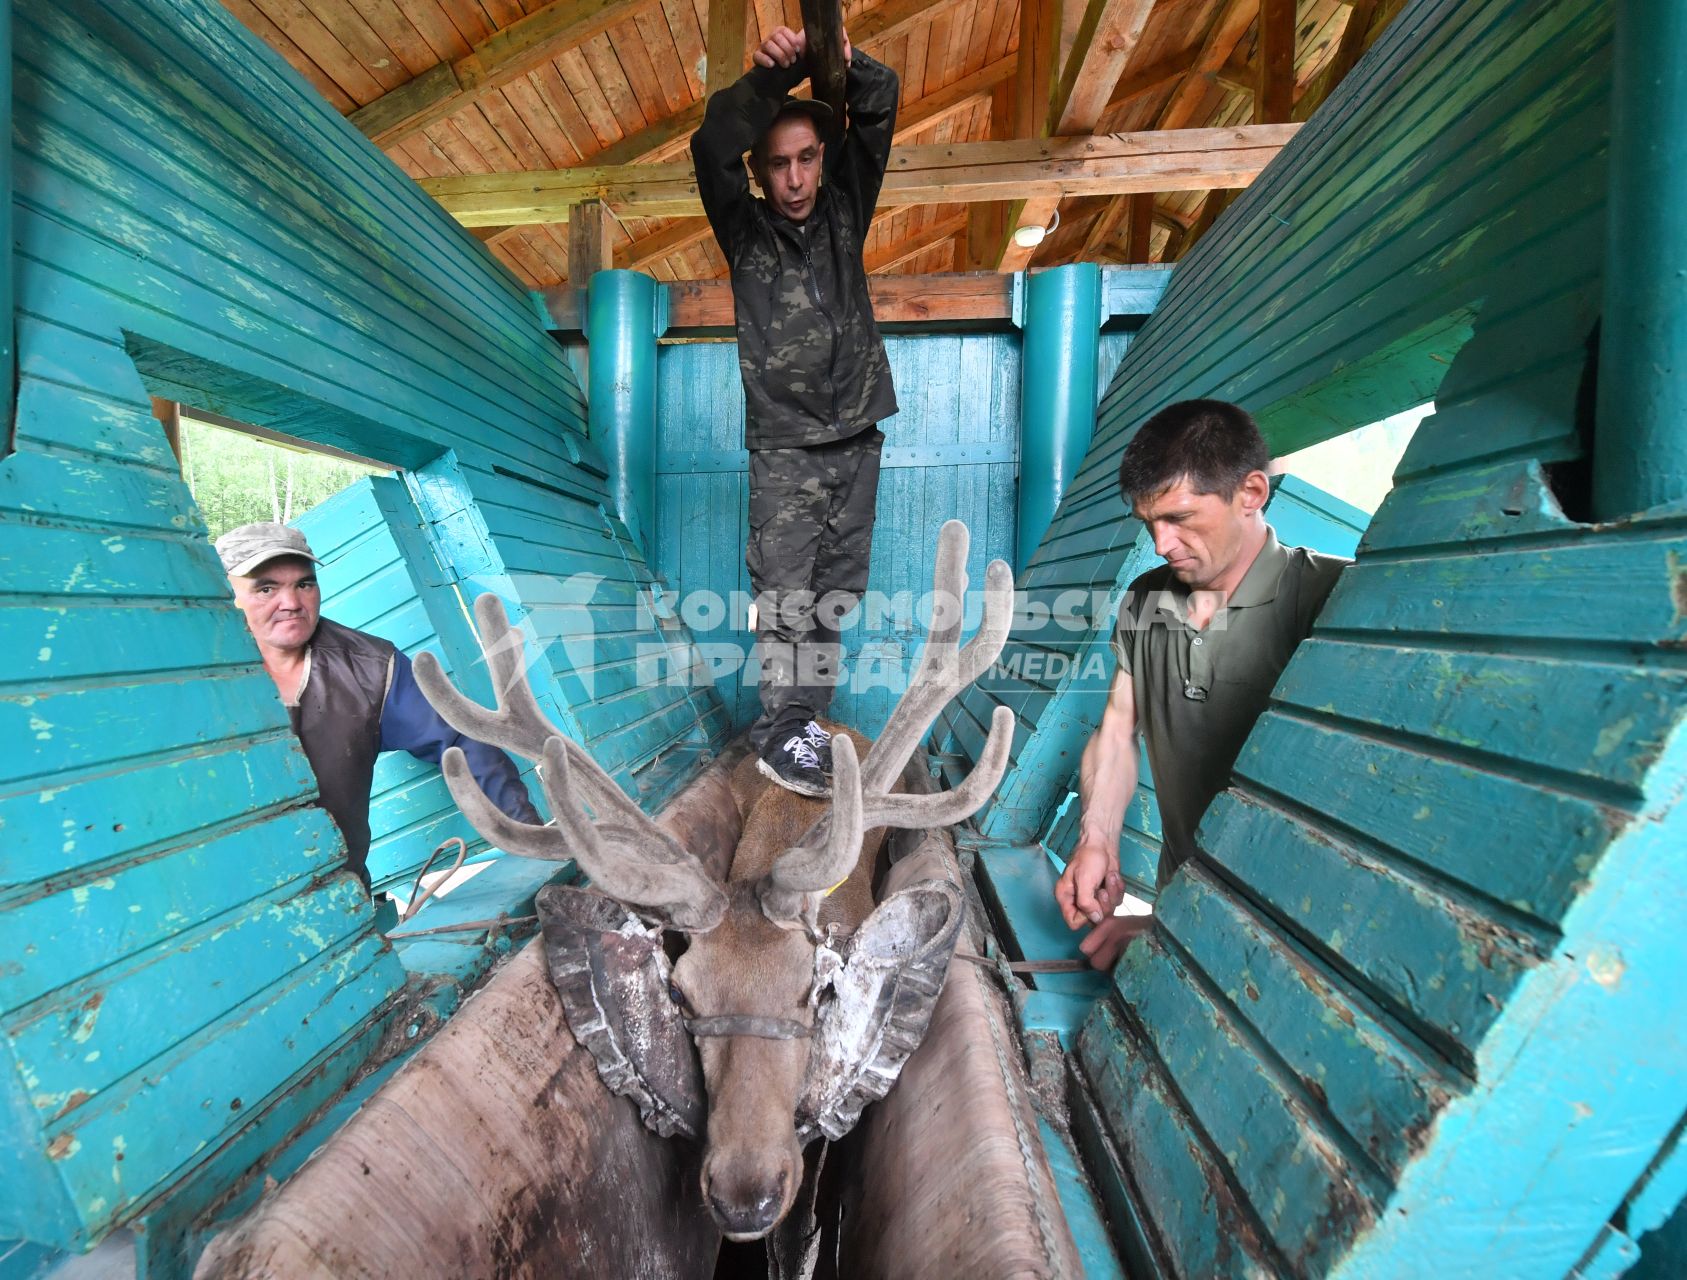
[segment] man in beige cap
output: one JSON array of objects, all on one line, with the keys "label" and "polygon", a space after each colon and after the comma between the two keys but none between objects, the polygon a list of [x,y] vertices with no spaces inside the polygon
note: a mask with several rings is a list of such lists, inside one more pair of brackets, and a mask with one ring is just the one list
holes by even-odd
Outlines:
[{"label": "man in beige cap", "polygon": [[513,764],[499,749],[462,736],[435,712],[414,682],[410,660],[387,641],[321,618],[315,556],[302,533],[283,524],[264,522],[236,527],[215,543],[242,613],[315,773],[322,805],[336,821],[346,841],[349,864],[368,887],[369,805],[375,759],[382,751],[401,750],[436,765],[447,746],[461,747],[479,784],[507,815],[525,823],[542,823]]}]

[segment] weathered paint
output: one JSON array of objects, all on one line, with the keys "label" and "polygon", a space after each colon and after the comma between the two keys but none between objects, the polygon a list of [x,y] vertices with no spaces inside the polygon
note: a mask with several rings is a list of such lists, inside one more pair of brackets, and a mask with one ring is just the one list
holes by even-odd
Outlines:
[{"label": "weathered paint", "polygon": [[[916,605],[930,592],[935,529],[947,518],[964,519],[973,533],[967,574],[976,589],[991,558],[1012,559],[1018,446],[1020,351],[1016,333],[888,337],[886,345],[902,411],[882,424],[886,436],[866,605],[843,628],[848,682],[839,691],[829,714],[871,735],[881,727],[910,675],[924,628]],[[671,607],[716,666],[718,691],[740,726],[754,717],[755,681],[740,668],[751,643],[744,610],[752,596],[743,557],[747,534],[747,455],[742,447],[743,399],[734,343],[664,345],[659,351],[659,444],[654,565],[671,591]]]},{"label": "weathered paint", "polygon": [[651,277],[634,271],[614,270],[594,272],[588,286],[589,399],[591,432],[604,452],[609,472],[608,483],[613,509],[646,546],[655,526],[654,499],[657,419],[656,388],[657,340],[661,327],[657,310],[666,296]]},{"label": "weathered paint", "polygon": [[1015,568],[1021,571],[1041,540],[1089,445],[1095,420],[1098,343],[1092,337],[1101,324],[1101,267],[1080,262],[1032,274],[1025,283],[1024,350],[1021,403],[1020,474],[1016,547],[1020,556]]},{"label": "weathered paint", "polygon": [[1676,209],[1687,186],[1687,158],[1673,140],[1687,123],[1687,10],[1669,0],[1618,0],[1612,73],[1609,214],[1613,234],[1607,239],[1598,408],[1599,433],[1594,452],[1594,510],[1601,519],[1612,520],[1687,498],[1687,397],[1683,396],[1682,353],[1687,347],[1687,304],[1681,284],[1687,279],[1687,237],[1682,236]]},{"label": "weathered paint", "polygon": [[[315,785],[250,642],[147,398],[158,394],[405,468],[402,479],[373,488],[422,600],[383,617],[400,644],[451,644],[451,602],[487,583],[529,618],[552,606],[558,581],[589,570],[606,598],[628,606],[652,581],[629,531],[611,515],[578,384],[523,289],[223,7],[205,0],[126,0],[36,7],[17,16],[12,117],[18,386],[15,452],[0,460],[0,623],[9,674],[0,689],[0,730],[15,749],[1,762],[0,1023],[7,1032],[0,1090],[9,1117],[0,1153],[0,1233],[77,1249],[167,1190],[195,1212],[334,1093],[366,1056],[400,997],[404,974],[347,875],[338,837],[309,804]],[[556,711],[641,798],[665,795],[726,722],[712,695],[615,678],[592,642],[538,634],[533,653]],[[425,790],[389,780],[390,819],[419,840],[438,814]],[[617,636],[681,642],[683,631],[616,618]],[[155,1211],[158,1238],[186,1239],[186,1222]],[[182,1262],[174,1245],[158,1251],[160,1269]]]},{"label": "weathered paint", "polygon": [[1118,582],[1120,549],[1105,533],[1112,475],[1134,423],[1184,395],[1226,395],[1254,408],[1279,450],[1299,446],[1432,392],[1436,402],[1310,642],[1298,652],[1199,836],[1202,853],[1161,895],[1154,932],[1132,948],[1079,1039],[1078,1061],[1096,1121],[1086,1145],[1133,1262],[1162,1275],[1537,1276],[1616,1274],[1634,1254],[1623,1230],[1625,1206],[1687,1111],[1681,1076],[1682,777],[1687,776],[1681,528],[1662,519],[1596,528],[1564,515],[1586,473],[1578,406],[1601,282],[1586,247],[1602,237],[1609,7],[1575,0],[1531,5],[1426,0],[1406,8],[1332,101],[1186,262],[1113,381],[1084,471],[1045,539],[1071,585],[1107,591]]}]

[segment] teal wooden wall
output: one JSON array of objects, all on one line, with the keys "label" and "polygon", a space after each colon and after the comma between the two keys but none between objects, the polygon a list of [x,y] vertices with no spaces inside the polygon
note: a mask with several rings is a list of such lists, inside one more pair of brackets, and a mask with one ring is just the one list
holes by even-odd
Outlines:
[{"label": "teal wooden wall", "polygon": [[[890,336],[886,342],[901,411],[881,425],[886,437],[868,591],[893,604],[870,615],[862,609],[843,634],[851,679],[834,700],[831,715],[870,734],[880,728],[903,690],[925,632],[913,606],[931,591],[937,530],[947,518],[963,518],[973,533],[967,572],[977,586],[991,558],[1013,559],[1019,446],[1019,335],[1015,332]],[[747,534],[747,455],[743,447],[743,396],[735,343],[685,343],[659,349],[657,524],[654,563],[683,609],[700,610],[702,596],[723,600],[752,598],[744,556]],[[735,666],[753,643],[741,609],[717,628],[690,627],[699,643],[722,646],[719,691],[737,726],[744,727],[760,712],[755,687]],[[683,616],[695,624],[710,617],[698,611]]]},{"label": "teal wooden wall", "polygon": [[[639,796],[654,804],[726,724],[708,692],[634,689],[609,647],[675,634],[632,606],[651,581],[639,550],[604,510],[603,469],[583,431],[581,391],[527,293],[274,55],[212,0],[79,0],[17,13],[13,147],[18,375],[16,452],[0,461],[0,734],[11,746],[0,763],[0,1023],[6,1034],[0,1073],[0,1233],[73,1249],[155,1204],[210,1159],[223,1164],[206,1182],[243,1173],[346,1079],[399,1006],[404,976],[343,860],[338,834],[311,801],[314,787],[146,399],[156,393],[403,467],[387,494],[429,556],[433,587],[460,597],[497,589],[533,625],[536,680],[547,703]],[[596,611],[558,595],[585,565]],[[603,619],[599,635],[568,628],[582,612]],[[411,643],[413,618],[393,618],[395,640]]]},{"label": "teal wooden wall", "polygon": [[[1407,6],[1341,90],[1181,267],[1115,378],[1100,415],[1097,441],[1033,564],[1034,585],[1115,592],[1131,570],[1136,527],[1122,517],[1113,482],[1120,451],[1145,417],[1194,394],[1238,399],[1258,415],[1282,453],[1432,396],[1437,410],[1416,437],[1314,636],[1289,667],[1199,837],[1202,852],[1167,889],[1078,1041],[1078,1124],[1133,1274],[1554,1277],[1614,1273],[1680,1195],[1679,1164],[1662,1155],[1687,1108],[1680,920],[1687,904],[1687,622],[1679,605],[1686,542],[1678,513],[1659,512],[1615,527],[1577,523],[1579,485],[1586,474],[1585,345],[1599,308],[1610,7],[1590,0],[1420,0]],[[1676,1170],[1631,1218],[1660,1167]]]}]

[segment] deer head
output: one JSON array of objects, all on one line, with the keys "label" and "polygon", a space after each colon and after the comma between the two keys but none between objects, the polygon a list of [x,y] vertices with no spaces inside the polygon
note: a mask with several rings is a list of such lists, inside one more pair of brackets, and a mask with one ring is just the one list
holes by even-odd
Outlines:
[{"label": "deer head", "polygon": [[[833,796],[823,803],[769,787],[752,804],[725,884],[716,881],[543,716],[525,680],[522,645],[495,596],[481,596],[474,605],[499,704],[491,712],[457,693],[430,654],[417,655],[416,679],[432,703],[459,731],[536,761],[555,824],[537,828],[508,818],[479,790],[460,751],[447,750],[442,765],[450,789],[471,824],[494,845],[522,856],[576,861],[600,890],[640,917],[690,936],[671,972],[671,1007],[637,1011],[648,1024],[624,1039],[645,1047],[684,1028],[696,1041],[708,1107],[701,1182],[705,1201],[725,1234],[737,1240],[765,1236],[788,1212],[802,1176],[801,1139],[846,1132],[866,1102],[886,1091],[929,1020],[931,1001],[899,1000],[907,988],[937,994],[959,924],[962,903],[951,885],[928,882],[913,886],[871,912],[838,904],[870,902],[871,859],[861,855],[882,840],[883,829],[945,827],[976,813],[998,785],[1011,747],[1013,713],[998,706],[977,766],[958,788],[931,795],[898,794],[893,788],[941,709],[995,661],[1009,630],[1013,584],[1007,564],[996,560],[987,569],[983,621],[969,644],[960,646],[968,534],[964,524],[950,520],[939,533],[932,622],[918,668],[888,722],[862,757],[849,733],[835,732]],[[653,1097],[647,1081],[626,1089],[625,1058],[612,1074],[595,1048],[606,1082],[638,1099],[648,1122],[662,1133],[695,1129],[685,1099]],[[645,945],[641,962],[658,979],[669,976],[660,946]],[[638,933],[631,921],[613,936]],[[563,988],[553,949],[553,979]]]}]

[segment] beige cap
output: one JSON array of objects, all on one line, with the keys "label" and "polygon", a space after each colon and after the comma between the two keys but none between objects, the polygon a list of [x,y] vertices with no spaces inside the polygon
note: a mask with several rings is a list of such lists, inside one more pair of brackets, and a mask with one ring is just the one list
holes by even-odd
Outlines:
[{"label": "beige cap", "polygon": [[287,556],[303,558],[319,564],[302,532],[283,524],[271,522],[258,522],[237,527],[216,540],[214,544],[226,572],[232,577],[246,577],[271,560]]}]

